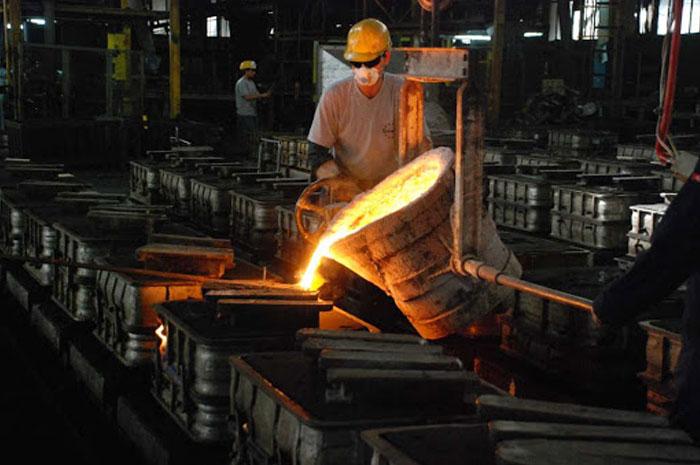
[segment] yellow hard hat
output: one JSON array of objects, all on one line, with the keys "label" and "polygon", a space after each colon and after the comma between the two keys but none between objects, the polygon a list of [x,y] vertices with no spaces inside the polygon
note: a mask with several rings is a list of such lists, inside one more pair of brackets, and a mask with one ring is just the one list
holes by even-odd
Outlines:
[{"label": "yellow hard hat", "polygon": [[365,62],[373,60],[378,57],[384,52],[390,50],[392,45],[389,31],[386,25],[382,22],[373,18],[368,18],[358,22],[349,30],[344,54],[344,58],[348,61]]},{"label": "yellow hard hat", "polygon": [[251,60],[246,60],[241,62],[239,69],[241,70],[245,70],[249,69],[256,70],[257,67],[255,61]]}]

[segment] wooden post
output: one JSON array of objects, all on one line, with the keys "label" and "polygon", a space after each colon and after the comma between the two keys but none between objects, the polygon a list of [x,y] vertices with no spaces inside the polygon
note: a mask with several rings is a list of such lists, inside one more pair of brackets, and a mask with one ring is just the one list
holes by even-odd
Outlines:
[{"label": "wooden post", "polygon": [[169,40],[170,74],[170,119],[176,119],[180,116],[181,110],[181,81],[180,58],[180,17],[179,0],[170,0],[170,33]]},{"label": "wooden post", "polygon": [[490,83],[489,90],[489,124],[492,126],[498,123],[500,111],[501,99],[502,77],[503,52],[505,40],[505,6],[506,0],[495,0],[494,7],[494,28],[491,51]]}]

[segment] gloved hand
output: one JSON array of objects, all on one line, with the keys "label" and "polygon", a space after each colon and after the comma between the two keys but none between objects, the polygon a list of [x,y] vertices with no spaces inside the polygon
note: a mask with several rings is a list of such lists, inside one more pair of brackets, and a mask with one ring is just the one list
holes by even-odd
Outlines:
[{"label": "gloved hand", "polygon": [[608,347],[613,345],[618,337],[621,335],[621,328],[608,324],[600,320],[600,318],[596,315],[595,310],[591,313],[591,317],[593,324],[593,328],[595,332],[594,341],[595,346],[600,347]]}]

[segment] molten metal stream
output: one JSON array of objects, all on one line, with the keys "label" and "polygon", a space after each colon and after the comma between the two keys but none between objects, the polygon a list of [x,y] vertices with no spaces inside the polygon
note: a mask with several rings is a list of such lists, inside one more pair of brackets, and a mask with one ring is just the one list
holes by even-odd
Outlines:
[{"label": "molten metal stream", "polygon": [[324,257],[332,258],[331,248],[337,242],[355,233],[367,225],[398,211],[426,192],[437,182],[445,167],[446,159],[439,154],[429,152],[410,163],[387,178],[368,192],[361,194],[335,216],[320,240],[307,267],[299,286],[308,290],[312,289],[317,268]]},{"label": "molten metal stream", "polygon": [[159,350],[161,356],[163,356],[165,353],[167,346],[167,336],[165,333],[165,328],[163,324],[161,324],[156,330],[155,332],[159,339],[160,339]]}]

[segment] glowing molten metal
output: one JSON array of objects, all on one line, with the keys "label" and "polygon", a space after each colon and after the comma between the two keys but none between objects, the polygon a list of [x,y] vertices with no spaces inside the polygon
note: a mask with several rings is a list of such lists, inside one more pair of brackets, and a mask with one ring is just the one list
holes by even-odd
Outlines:
[{"label": "glowing molten metal", "polygon": [[161,356],[164,356],[167,346],[167,336],[165,333],[165,328],[163,324],[161,324],[156,330],[155,332],[156,334],[160,340],[159,351]]},{"label": "glowing molten metal", "polygon": [[318,280],[314,280],[316,272],[322,258],[327,257],[332,258],[331,249],[335,243],[357,232],[367,225],[399,211],[426,192],[437,182],[441,175],[447,162],[439,153],[427,152],[388,177],[372,189],[358,196],[347,206],[337,213],[322,236],[316,249],[313,254],[304,274],[299,286],[305,289],[311,289]]}]

